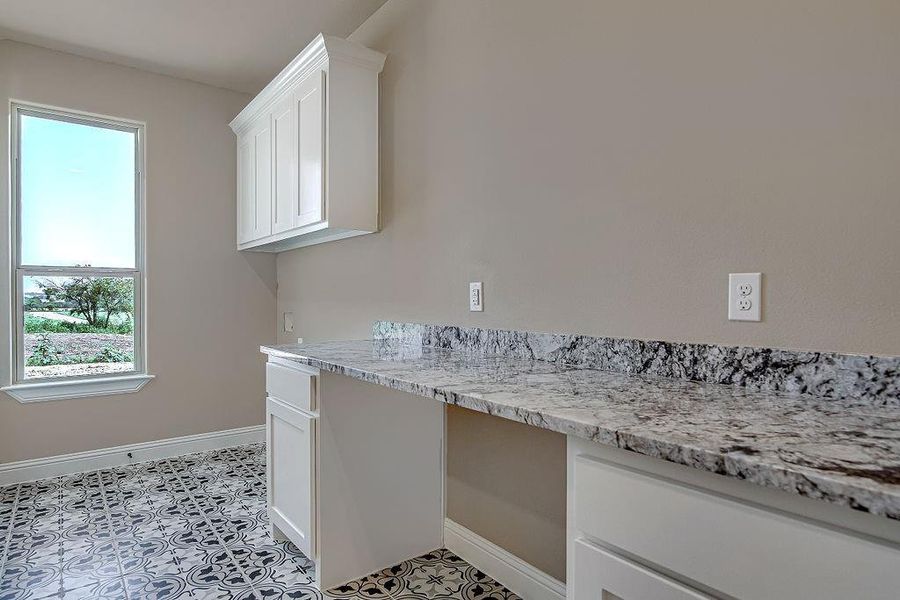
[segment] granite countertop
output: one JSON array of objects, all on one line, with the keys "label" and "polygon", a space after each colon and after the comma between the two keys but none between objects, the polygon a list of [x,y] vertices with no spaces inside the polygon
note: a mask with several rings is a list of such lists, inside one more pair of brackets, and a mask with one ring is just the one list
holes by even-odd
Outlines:
[{"label": "granite countertop", "polygon": [[741,387],[647,375],[632,375],[558,364],[547,361],[417,346],[390,339],[262,346],[262,352],[324,370],[512,420],[804,496],[900,520],[900,406],[863,405],[838,398],[823,399],[787,392],[756,391]]}]

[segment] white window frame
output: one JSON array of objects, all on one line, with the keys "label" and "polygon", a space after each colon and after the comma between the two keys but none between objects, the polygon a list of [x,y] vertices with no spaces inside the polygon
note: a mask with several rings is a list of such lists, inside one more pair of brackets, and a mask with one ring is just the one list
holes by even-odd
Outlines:
[{"label": "white window frame", "polygon": [[[137,392],[154,376],[148,374],[146,356],[146,264],[144,164],[145,150],[145,123],[24,102],[14,101],[10,103],[10,231],[12,235],[11,251],[10,290],[12,348],[10,369],[12,384],[1,389],[22,402],[27,402]],[[129,268],[21,265],[21,165],[19,160],[21,148],[21,116],[31,116],[135,133],[135,267]],[[23,281],[28,276],[67,276],[105,276],[132,277],[134,281],[134,369],[130,371],[77,376],[25,379],[25,363]]]}]

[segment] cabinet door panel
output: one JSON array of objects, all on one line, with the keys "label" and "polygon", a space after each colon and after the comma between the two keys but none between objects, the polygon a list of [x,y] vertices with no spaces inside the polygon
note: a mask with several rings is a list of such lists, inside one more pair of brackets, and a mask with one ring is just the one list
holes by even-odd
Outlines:
[{"label": "cabinet door panel", "polygon": [[296,162],[294,132],[294,103],[290,94],[286,97],[275,105],[272,115],[272,126],[274,157],[272,165],[274,170],[273,177],[274,186],[273,191],[273,234],[292,229],[296,202]]},{"label": "cabinet door panel", "polygon": [[571,600],[711,600],[709,596],[700,593],[671,580],[662,575],[583,540],[579,539],[574,542],[574,564]]},{"label": "cabinet door panel", "polygon": [[269,513],[272,523],[300,549],[308,558],[314,558],[315,544],[315,427],[316,419],[269,396],[267,400],[267,468]]},{"label": "cabinet door panel", "polygon": [[270,118],[267,114],[261,119],[259,124],[252,133],[254,141],[254,221],[252,229],[254,239],[259,239],[272,234],[272,210],[271,205],[272,177],[272,144]]},{"label": "cabinet door panel", "polygon": [[255,211],[254,193],[255,189],[254,176],[254,140],[252,136],[246,135],[238,139],[238,171],[237,175],[238,195],[238,211],[237,218],[238,242],[242,243],[252,240],[254,235]]},{"label": "cabinet door panel", "polygon": [[325,105],[325,72],[320,69],[307,77],[298,87],[294,95],[296,109],[297,135],[298,199],[297,210],[294,216],[294,226],[299,227],[320,221],[325,218],[324,209]]}]

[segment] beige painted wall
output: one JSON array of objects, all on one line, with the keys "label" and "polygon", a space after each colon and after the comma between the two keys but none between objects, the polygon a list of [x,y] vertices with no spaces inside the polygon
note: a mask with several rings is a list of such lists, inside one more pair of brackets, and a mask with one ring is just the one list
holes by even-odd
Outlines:
[{"label": "beige painted wall", "polygon": [[[298,334],[308,339],[366,337],[372,320],[379,318],[675,340],[900,354],[900,198],[900,3],[893,0],[852,2],[815,0],[699,1],[391,0],[354,34],[354,38],[389,55],[381,80],[382,233],[288,252],[278,256],[278,311],[294,311]],[[466,458],[450,457],[449,516],[563,579],[563,438],[451,410],[449,447]],[[765,272],[765,321],[751,324],[725,320],[728,272]],[[484,280],[486,308],[481,314],[467,312],[467,281]]]},{"label": "beige painted wall", "polygon": [[565,580],[565,547],[560,528],[564,526],[566,514],[566,449],[564,435],[457,407],[449,407],[447,423],[447,515],[519,556],[526,558],[561,580]]},{"label": "beige painted wall", "polygon": [[[156,379],[136,394],[22,405],[0,392],[0,463],[259,424],[264,422],[263,360],[256,349],[274,338],[275,278],[273,256],[237,253],[235,249],[235,140],[227,124],[250,98],[242,94],[12,42],[0,42],[0,98],[6,107],[7,97],[147,122],[148,335],[149,345],[148,365]],[[2,189],[7,189],[7,148],[4,142],[0,156]],[[0,125],[0,138],[7,140],[7,118]],[[2,364],[8,365],[8,348],[3,348]],[[3,302],[7,301],[8,282],[3,281]]]}]

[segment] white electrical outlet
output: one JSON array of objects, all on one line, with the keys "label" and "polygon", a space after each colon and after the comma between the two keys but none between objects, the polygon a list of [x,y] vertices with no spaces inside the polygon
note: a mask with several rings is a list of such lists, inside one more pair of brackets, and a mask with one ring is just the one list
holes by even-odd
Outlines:
[{"label": "white electrical outlet", "polygon": [[729,277],[728,314],[728,320],[751,321],[761,321],[761,273],[731,273]]},{"label": "white electrical outlet", "polygon": [[294,331],[294,327],[293,314],[292,312],[283,312],[283,331],[287,333]]},{"label": "white electrical outlet", "polygon": [[477,312],[483,312],[483,295],[482,282],[470,282],[469,287],[469,303],[470,311]]}]

